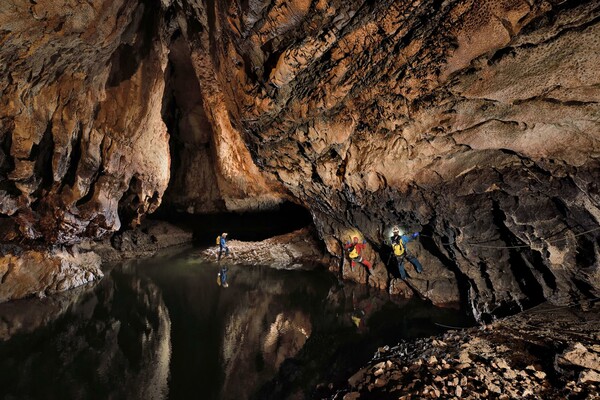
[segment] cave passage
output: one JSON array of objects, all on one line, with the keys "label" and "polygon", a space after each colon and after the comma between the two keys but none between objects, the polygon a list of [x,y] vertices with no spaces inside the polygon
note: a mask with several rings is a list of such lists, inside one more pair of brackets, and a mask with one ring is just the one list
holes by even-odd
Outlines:
[{"label": "cave passage", "polygon": [[33,398],[56,399],[74,398],[265,399],[288,399],[304,392],[304,398],[330,396],[327,387],[315,389],[322,381],[342,384],[352,371],[370,359],[378,347],[405,339],[438,334],[446,330],[435,324],[466,326],[474,322],[456,311],[437,308],[417,299],[395,303],[383,292],[357,284],[340,285],[327,271],[282,271],[267,267],[229,266],[229,288],[225,289],[216,284],[218,264],[198,261],[196,248],[178,254],[128,262],[113,267],[97,285],[42,299],[33,298],[0,305],[0,398]]},{"label": "cave passage", "polygon": [[310,212],[302,206],[289,202],[284,202],[277,209],[239,213],[227,212],[208,214],[188,214],[164,209],[160,209],[153,218],[165,220],[194,232],[194,241],[196,245],[214,245],[215,237],[226,231],[230,239],[249,241],[258,241],[297,230],[313,224]]}]

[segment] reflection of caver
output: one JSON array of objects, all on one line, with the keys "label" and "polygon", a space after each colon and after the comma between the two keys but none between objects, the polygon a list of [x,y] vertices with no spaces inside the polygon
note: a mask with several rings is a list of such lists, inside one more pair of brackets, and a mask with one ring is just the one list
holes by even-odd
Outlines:
[{"label": "reflection of caver", "polygon": [[227,274],[228,268],[223,266],[218,274],[218,276],[217,283],[222,286],[226,288],[228,287],[227,278]]},{"label": "reflection of caver", "polygon": [[361,324],[364,325],[364,323],[362,323],[362,319],[363,319],[365,314],[364,311],[355,309],[352,313],[351,315],[351,319],[357,328],[361,328]]},{"label": "reflection of caver", "polygon": [[405,258],[415,266],[417,273],[421,273],[423,268],[418,259],[408,252],[405,245],[420,235],[416,232],[409,236],[407,235],[400,235],[399,228],[394,226],[393,230],[393,234],[390,239],[391,244],[394,256],[396,257],[398,269],[401,277],[404,281],[407,277],[404,265]]},{"label": "reflection of caver", "polygon": [[351,261],[351,265],[352,269],[355,265],[355,262],[362,264],[367,267],[367,271],[371,276],[372,272],[372,264],[368,261],[363,259],[361,255],[361,251],[366,247],[366,242],[364,239],[362,243],[358,243],[358,237],[354,237],[352,243],[346,242],[344,247],[348,253],[348,255]]}]

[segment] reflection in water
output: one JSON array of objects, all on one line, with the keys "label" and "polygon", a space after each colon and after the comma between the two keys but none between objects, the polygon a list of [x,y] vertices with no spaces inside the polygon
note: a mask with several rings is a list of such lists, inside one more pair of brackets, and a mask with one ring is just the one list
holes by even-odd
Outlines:
[{"label": "reflection in water", "polygon": [[369,359],[379,345],[394,343],[403,338],[427,335],[440,331],[432,322],[454,325],[466,323],[456,320],[456,313],[433,308],[418,300],[395,305],[384,293],[362,286],[340,285],[325,271],[283,271],[262,267],[229,266],[229,289],[216,285],[218,265],[199,262],[194,252],[182,255],[143,260],[116,267],[96,286],[75,293],[70,301],[62,300],[60,307],[48,299],[30,300],[39,306],[52,302],[54,320],[38,322],[25,329],[16,329],[33,303],[24,303],[22,311],[13,308],[8,315],[0,305],[0,350],[0,397],[14,398],[75,399],[102,398],[152,399],[157,398],[182,399],[277,399],[314,397],[320,394],[313,389],[319,384],[346,378],[348,374]]},{"label": "reflection in water", "polygon": [[306,314],[300,312],[296,312],[287,317],[282,313],[278,314],[274,323],[272,323],[268,332],[264,340],[262,349],[263,357],[273,368],[277,369],[285,359],[295,356],[304,345],[312,330],[310,319]]},{"label": "reflection in water", "polygon": [[[169,316],[158,287],[146,279],[114,270],[92,289],[88,288],[70,293],[72,297],[70,302],[64,295],[41,300],[33,299],[0,305],[0,319],[6,322],[9,315],[13,321],[29,314],[29,310],[35,310],[33,315],[41,318],[25,318],[29,324],[18,331],[13,329],[11,337],[2,337],[5,341],[0,343],[0,398],[13,399],[81,399],[136,398],[159,399],[165,398],[168,391],[169,368],[171,349]],[[44,317],[44,312],[56,318],[51,321]],[[33,333],[23,334],[34,329]]]}]

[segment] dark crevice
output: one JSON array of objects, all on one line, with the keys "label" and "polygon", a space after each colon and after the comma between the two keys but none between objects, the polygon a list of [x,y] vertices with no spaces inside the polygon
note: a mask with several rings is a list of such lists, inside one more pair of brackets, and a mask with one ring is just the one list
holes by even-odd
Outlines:
[{"label": "dark crevice", "polygon": [[[269,79],[270,74],[271,76],[271,72],[277,66],[277,62],[283,53],[287,49],[283,49],[271,52],[264,52],[269,54],[264,64],[263,75],[263,82],[267,82]],[[270,42],[266,43],[269,44]]]},{"label": "dark crevice", "polygon": [[119,218],[121,221],[121,231],[125,230],[131,227],[131,222],[139,217],[140,213],[140,207],[142,203],[138,193],[142,192],[142,183],[138,177],[134,175],[131,177],[128,188],[122,196],[118,203],[118,210]]},{"label": "dark crevice", "polygon": [[325,186],[325,185],[322,179],[318,173],[317,169],[316,164],[312,164],[312,168],[311,181],[316,184]]},{"label": "dark crevice", "polygon": [[510,55],[512,56],[516,55],[516,52],[514,48],[509,46],[501,49],[495,52],[492,57],[487,61],[488,65],[493,65],[497,63],[506,56]]},{"label": "dark crevice", "polygon": [[[447,246],[446,250],[450,255],[450,257],[446,256],[433,239],[435,231],[433,227],[435,226],[435,216],[422,228],[420,242],[425,250],[441,261],[444,266],[454,273],[458,285],[460,300],[460,309],[468,313],[470,311],[469,294],[471,286],[472,287],[477,290],[476,284],[465,274],[461,271],[459,266],[455,261],[456,258],[451,247]],[[454,242],[448,236],[441,236],[442,243],[447,243]]]},{"label": "dark crevice", "polygon": [[210,214],[190,214],[173,211],[161,207],[151,218],[166,220],[188,229],[194,232],[194,241],[201,245],[214,245],[215,236],[227,231],[230,239],[249,241],[262,240],[275,236],[291,232],[301,228],[313,225],[312,216],[306,208],[291,202],[284,202],[275,209],[267,211],[256,211],[239,213],[231,212],[226,212]]},{"label": "dark crevice", "polygon": [[[520,289],[528,297],[522,304],[525,309],[539,304],[545,300],[543,289],[541,285],[521,257],[520,252],[516,249],[506,249],[509,253],[509,266]],[[526,244],[516,237],[505,224],[506,219],[506,215],[500,207],[497,201],[493,201],[493,209],[492,207],[493,220],[498,230],[501,240],[505,243],[507,247]],[[506,315],[503,307],[493,314],[498,317],[502,317]]]},{"label": "dark crevice", "polygon": [[522,253],[524,257],[530,257],[531,260],[528,259],[532,267],[536,270],[541,273],[545,283],[550,289],[555,290],[557,289],[556,278],[550,269],[545,264],[542,257],[541,253],[532,249]]},{"label": "dark crevice", "polygon": [[32,146],[30,158],[31,160],[35,160],[34,173],[34,179],[41,179],[40,184],[35,192],[34,191],[33,197],[38,197],[41,190],[46,190],[50,188],[53,182],[53,173],[52,158],[54,150],[54,144],[52,130],[52,124],[50,121],[39,144]]},{"label": "dark crevice", "polygon": [[594,243],[590,240],[583,236],[577,236],[576,259],[576,265],[581,268],[586,269],[595,266],[597,261],[595,252],[595,248]]},{"label": "dark crevice", "polygon": [[582,294],[588,299],[595,299],[598,297],[596,293],[594,293],[594,287],[592,286],[588,283],[580,279],[576,278],[572,278],[572,280],[573,284],[577,287],[578,291]]},{"label": "dark crevice", "polygon": [[12,134],[5,134],[0,137],[0,191],[5,191],[10,196],[16,197],[20,195],[21,191],[16,186],[14,182],[6,178],[6,176],[10,171],[14,170],[14,159],[10,154],[10,150],[12,142]]},{"label": "dark crevice", "polygon": [[78,207],[91,201],[94,195],[95,187],[96,182],[97,182],[101,175],[99,174],[96,178],[95,180],[91,181],[91,183],[87,193],[81,198],[76,202],[76,206]]},{"label": "dark crevice", "polygon": [[129,37],[135,37],[135,43],[122,43],[117,49],[113,55],[111,61],[111,68],[107,84],[108,87],[114,87],[119,85],[120,83],[128,80],[135,74],[143,60],[146,59],[152,48],[154,38],[158,36],[158,9],[151,0],[144,0],[138,6],[132,17],[130,25],[123,34],[124,41]]},{"label": "dark crevice", "polygon": [[560,199],[557,197],[552,197],[551,199],[557,209],[561,214],[564,218],[569,217],[569,210],[565,203]]},{"label": "dark crevice", "polygon": [[75,184],[77,176],[77,171],[79,163],[81,159],[82,153],[82,139],[83,135],[79,129],[75,142],[72,147],[71,157],[68,169],[63,179],[62,187],[67,186],[73,187]]},{"label": "dark crevice", "polygon": [[486,264],[486,263],[482,261],[478,263],[478,264],[480,272],[486,283],[486,285],[490,290],[491,294],[492,292],[492,297],[491,301],[492,303],[496,303],[496,297],[493,283],[491,280],[489,275],[487,271]]}]

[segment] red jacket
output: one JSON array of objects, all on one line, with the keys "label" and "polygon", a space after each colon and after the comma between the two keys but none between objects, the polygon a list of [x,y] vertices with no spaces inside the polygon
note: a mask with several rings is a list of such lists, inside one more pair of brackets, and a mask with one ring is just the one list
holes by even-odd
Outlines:
[{"label": "red jacket", "polygon": [[353,247],[354,247],[359,255],[361,254],[362,248],[363,250],[366,246],[366,244],[364,243],[355,243],[351,242],[353,243],[346,243],[344,246],[345,249],[350,249]]}]

